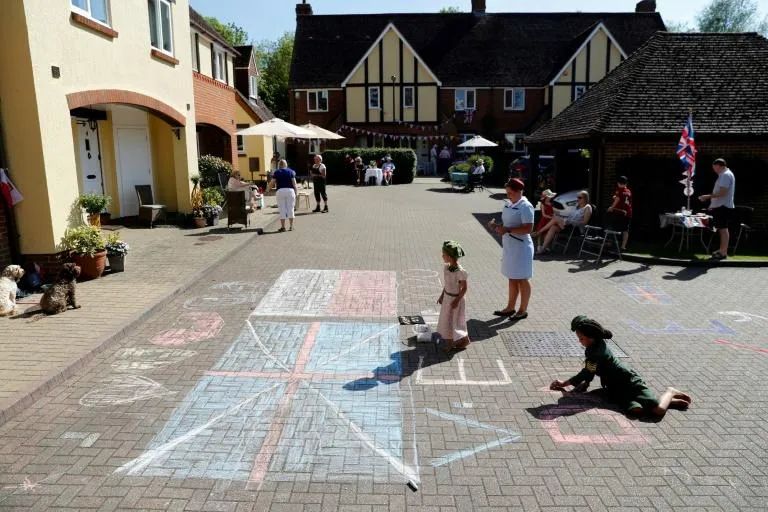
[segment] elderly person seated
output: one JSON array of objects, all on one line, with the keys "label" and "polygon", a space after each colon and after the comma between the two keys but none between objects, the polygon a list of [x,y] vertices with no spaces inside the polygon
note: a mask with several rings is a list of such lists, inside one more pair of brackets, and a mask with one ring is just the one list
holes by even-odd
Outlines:
[{"label": "elderly person seated", "polygon": [[482,177],[485,172],[484,162],[482,158],[479,158],[471,164],[466,187],[461,191],[469,193],[474,191],[474,188],[482,183]]},{"label": "elderly person seated", "polygon": [[356,183],[358,186],[361,185],[361,181],[365,174],[366,168],[361,157],[357,155],[354,160],[354,167],[356,174]]},{"label": "elderly person seated", "polygon": [[390,155],[386,155],[383,162],[382,167],[383,185],[387,186],[392,184],[392,175],[395,170],[395,166]]},{"label": "elderly person seated", "polygon": [[262,197],[257,186],[244,181],[242,179],[239,171],[235,170],[230,177],[227,184],[227,191],[243,191],[246,195],[249,205],[255,209],[261,206]]},{"label": "elderly person seated", "polygon": [[556,235],[567,226],[574,226],[580,229],[587,225],[593,212],[592,207],[589,203],[589,195],[587,191],[580,191],[577,196],[577,209],[566,218],[555,216],[541,229],[536,233],[540,236],[545,233],[544,241],[537,251],[537,255],[550,252],[550,246]]}]

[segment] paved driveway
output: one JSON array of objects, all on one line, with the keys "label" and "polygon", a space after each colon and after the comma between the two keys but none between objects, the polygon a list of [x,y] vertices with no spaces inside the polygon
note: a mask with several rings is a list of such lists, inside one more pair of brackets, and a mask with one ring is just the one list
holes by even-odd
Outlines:
[{"label": "paved driveway", "polygon": [[[348,511],[585,510],[765,510],[768,505],[766,377],[768,362],[766,271],[760,269],[712,269],[707,271],[617,263],[597,269],[564,259],[536,262],[531,317],[515,325],[495,320],[489,312],[504,305],[506,286],[498,271],[501,246],[479,223],[500,210],[499,189],[470,195],[445,193],[446,184],[425,180],[409,186],[329,189],[331,213],[299,216],[294,232],[261,236],[165,306],[134,331],[0,429],[0,510],[201,510]],[[615,333],[615,350],[659,392],[671,384],[692,394],[695,406],[688,412],[671,411],[661,423],[629,420],[595,394],[564,396],[545,390],[550,380],[573,376],[581,365],[576,338],[567,331],[571,317],[582,312],[596,317]],[[398,325],[396,315],[419,315],[434,321],[441,274],[440,243],[448,238],[461,241],[468,254],[463,263],[470,275],[467,307],[473,344],[465,351],[447,357],[428,344],[412,344],[413,328]]]}]

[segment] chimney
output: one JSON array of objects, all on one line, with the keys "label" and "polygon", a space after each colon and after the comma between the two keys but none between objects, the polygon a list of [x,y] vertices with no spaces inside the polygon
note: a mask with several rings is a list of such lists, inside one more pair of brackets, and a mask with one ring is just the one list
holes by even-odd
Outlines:
[{"label": "chimney", "polygon": [[486,10],[486,1],[484,0],[472,0],[472,13],[475,14],[485,14]]},{"label": "chimney", "polygon": [[313,14],[312,8],[310,4],[306,3],[306,0],[303,0],[301,4],[296,4],[296,13],[297,17],[300,16],[308,16]]},{"label": "chimney", "polygon": [[640,13],[651,13],[656,12],[656,0],[642,0],[636,4],[636,8],[635,12]]}]

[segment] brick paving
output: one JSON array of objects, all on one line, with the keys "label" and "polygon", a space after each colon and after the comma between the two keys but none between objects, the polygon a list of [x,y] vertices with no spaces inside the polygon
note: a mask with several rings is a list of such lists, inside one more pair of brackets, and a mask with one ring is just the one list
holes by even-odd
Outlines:
[{"label": "brick paving", "polygon": [[[489,314],[505,303],[506,284],[499,274],[500,246],[479,224],[500,209],[499,189],[470,195],[443,193],[445,184],[421,179],[411,186],[330,189],[331,213],[299,216],[295,232],[259,236],[150,314],[146,319],[0,427],[0,510],[462,511],[523,510],[560,511],[603,510],[765,510],[768,506],[768,433],[766,429],[768,296],[765,269],[686,269],[617,263],[596,268],[563,258],[536,262],[531,317],[515,326]],[[662,422],[631,421],[593,394],[563,396],[545,390],[551,379],[573,376],[581,362],[574,356],[511,357],[501,334],[567,332],[572,315],[592,314],[614,331],[617,345],[655,391],[673,385],[692,394],[695,406],[688,412],[671,411]],[[467,306],[473,343],[465,352],[446,356],[428,344],[410,344],[413,328],[396,325],[395,314],[419,314],[433,322],[440,285],[440,244],[447,238],[460,240],[469,254],[462,262],[470,273]],[[82,327],[67,336],[82,337]]]}]

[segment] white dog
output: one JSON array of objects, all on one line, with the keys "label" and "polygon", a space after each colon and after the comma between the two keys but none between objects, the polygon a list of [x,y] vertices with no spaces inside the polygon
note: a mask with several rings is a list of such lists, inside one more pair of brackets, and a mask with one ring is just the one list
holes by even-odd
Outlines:
[{"label": "white dog", "polygon": [[24,270],[19,265],[9,265],[4,269],[0,278],[0,316],[9,316],[14,314],[16,310],[16,304],[17,282],[21,279],[24,274]]}]

